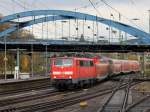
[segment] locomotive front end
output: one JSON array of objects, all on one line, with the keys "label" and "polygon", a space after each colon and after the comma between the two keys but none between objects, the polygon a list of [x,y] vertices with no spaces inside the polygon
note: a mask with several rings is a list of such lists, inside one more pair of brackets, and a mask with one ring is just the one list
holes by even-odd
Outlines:
[{"label": "locomotive front end", "polygon": [[55,87],[60,86],[66,86],[72,83],[73,74],[74,72],[73,63],[73,59],[71,58],[56,58],[52,60],[51,71],[51,77],[50,75],[52,83]]}]

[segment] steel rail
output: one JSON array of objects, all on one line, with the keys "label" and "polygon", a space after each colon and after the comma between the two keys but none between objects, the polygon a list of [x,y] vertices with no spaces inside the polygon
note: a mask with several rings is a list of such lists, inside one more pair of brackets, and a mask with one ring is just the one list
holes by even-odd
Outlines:
[{"label": "steel rail", "polygon": [[[49,111],[53,111],[63,107],[75,104],[81,102],[79,101],[89,100],[93,98],[105,95],[111,93],[113,88],[109,89],[101,90],[99,90],[85,94],[82,94],[78,96],[74,96],[70,98],[66,97],[68,98],[61,99],[54,101],[44,103],[40,103],[35,105],[18,108],[16,108],[17,111],[15,112],[22,112],[37,111],[44,112]],[[124,88],[128,85],[126,84],[125,84],[121,86],[120,89],[123,88]]]},{"label": "steel rail", "polygon": [[125,112],[129,112],[132,108],[136,107],[137,105],[149,99],[150,97],[150,95],[147,95],[145,96],[134,103],[130,105],[126,108]]}]

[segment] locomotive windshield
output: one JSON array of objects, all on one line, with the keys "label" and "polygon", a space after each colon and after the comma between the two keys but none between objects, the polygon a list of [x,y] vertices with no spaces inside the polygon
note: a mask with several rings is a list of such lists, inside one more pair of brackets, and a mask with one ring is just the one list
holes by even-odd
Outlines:
[{"label": "locomotive windshield", "polygon": [[72,59],[56,59],[54,63],[55,66],[68,66],[72,65],[73,61],[72,63]]}]

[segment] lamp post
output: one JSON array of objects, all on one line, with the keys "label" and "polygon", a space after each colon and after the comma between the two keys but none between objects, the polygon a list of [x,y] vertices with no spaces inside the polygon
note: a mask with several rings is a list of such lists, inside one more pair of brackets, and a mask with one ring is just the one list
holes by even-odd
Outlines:
[{"label": "lamp post", "polygon": [[[121,34],[122,34],[121,30],[119,30],[119,34],[120,44],[122,44],[122,38]],[[119,12],[119,22],[121,22],[121,14]]]},{"label": "lamp post", "polygon": [[[110,42],[114,41],[113,40],[113,33],[112,35],[113,31],[112,33],[113,29],[110,25],[110,33],[109,31],[110,35],[109,33],[110,37]],[[110,20],[114,20],[115,19],[113,14],[110,14]],[[111,24],[112,24],[112,23],[111,22]]]},{"label": "lamp post", "polygon": [[106,29],[108,32],[108,38],[107,38],[109,45],[110,43],[110,26],[108,27],[106,27]]},{"label": "lamp post", "polygon": [[134,18],[131,20],[135,21],[139,21],[141,19],[137,18]]},{"label": "lamp post", "polygon": [[[145,72],[145,53],[144,51],[141,55],[142,58],[140,59],[143,59],[139,61],[141,61],[142,69],[142,74],[144,78]],[[134,18],[131,20],[138,21],[141,19],[135,18]],[[149,24],[149,26],[150,26],[150,25]],[[150,32],[150,31],[149,30],[149,32]]]}]

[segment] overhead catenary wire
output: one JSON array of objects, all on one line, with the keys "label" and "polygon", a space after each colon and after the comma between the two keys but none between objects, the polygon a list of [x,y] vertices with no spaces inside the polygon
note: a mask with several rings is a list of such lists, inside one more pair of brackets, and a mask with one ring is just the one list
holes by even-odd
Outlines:
[{"label": "overhead catenary wire", "polygon": [[[99,11],[91,0],[88,0],[95,10],[98,14],[99,16],[103,17],[100,11]],[[94,21],[93,24],[93,42],[94,40],[94,35],[95,37],[94,30]],[[97,39],[98,37],[98,22],[96,26],[97,26]],[[96,3],[99,4],[99,2]],[[97,15],[95,16],[97,17]],[[96,18],[96,19],[97,19],[98,18]],[[96,22],[97,22],[97,21],[96,20]]]},{"label": "overhead catenary wire", "polygon": [[129,21],[131,23],[143,31],[144,31],[141,27],[134,23],[132,20],[125,16],[119,11],[115,8],[110,5],[109,3],[104,0],[99,0],[102,2],[107,6],[113,10],[117,13],[118,13],[123,17]]},{"label": "overhead catenary wire", "polygon": [[1,4],[0,3],[0,8],[4,8],[3,9],[8,11],[8,12],[12,11],[12,10],[6,7]]},{"label": "overhead catenary wire", "polygon": [[[21,0],[20,2],[15,0],[12,0],[12,1],[25,10],[25,9],[28,10],[30,9],[29,6],[32,7],[33,7],[33,6],[26,3],[23,3]],[[43,35],[44,31],[43,30],[45,29],[42,29],[43,33],[42,34],[42,38],[44,34]],[[41,26],[37,24],[39,28]],[[27,4],[27,6],[23,5],[26,4]],[[43,25],[42,24],[42,26],[43,26]]]},{"label": "overhead catenary wire", "polygon": [[[21,8],[26,9],[28,10],[29,8],[27,7],[32,6],[27,4],[27,3],[24,2],[24,4],[22,1],[18,1],[18,2],[14,0],[12,0],[16,2],[15,3],[21,7]],[[76,9],[79,9],[89,7],[87,4],[86,6],[84,6]],[[94,5],[98,5],[100,3],[98,2],[94,3],[92,4]],[[24,5],[26,4],[27,6]],[[20,3],[19,4],[19,2],[20,2]],[[44,4],[43,3],[43,5],[44,5]],[[39,27],[40,27],[40,26],[39,25]],[[43,30],[44,30],[44,29],[43,28]],[[78,32],[78,31],[77,30],[77,32]],[[43,34],[42,33],[42,35],[43,35]]]},{"label": "overhead catenary wire", "polygon": [[[95,5],[96,5],[101,2],[100,2],[93,3],[91,0],[89,0],[93,8],[94,7],[95,10],[97,10],[98,13],[99,11]],[[24,6],[21,3],[17,5],[20,5],[20,7],[22,7],[22,8],[27,8],[27,6]],[[105,0],[101,0],[101,1],[105,1]],[[16,0],[14,0],[15,2]],[[100,15],[101,15],[101,12]],[[22,2],[20,1],[20,2]],[[18,1],[17,1],[18,2]],[[20,4],[21,4],[21,5]],[[86,7],[86,6],[85,6]]]},{"label": "overhead catenary wire", "polygon": [[12,1],[22,8],[25,9],[29,9],[17,1],[16,0],[12,0]]},{"label": "overhead catenary wire", "polygon": [[94,3],[90,0],[88,0],[93,7],[99,15],[100,16],[102,17],[102,15],[99,10],[95,7]]},{"label": "overhead catenary wire", "polygon": [[[75,10],[80,10],[85,9],[91,7],[91,4],[87,4],[89,5],[85,5],[74,9],[73,10],[77,9]],[[96,7],[97,6],[98,7],[101,2],[99,1],[96,2],[92,4]],[[101,5],[103,5],[102,3]]]},{"label": "overhead catenary wire", "polygon": [[[97,6],[100,2],[93,3],[91,0],[89,0],[90,4],[91,5],[86,5],[82,7],[74,9],[76,11],[80,9],[84,8],[84,9],[88,7],[91,7],[92,4],[92,6],[96,11],[98,14],[98,15],[102,17],[102,15],[96,7],[96,4]],[[93,30],[94,26],[93,28],[88,28],[89,29],[93,32],[92,33],[94,33],[94,28]],[[84,22],[84,26],[85,25],[88,27],[90,27],[85,23],[87,22]],[[85,20],[82,21],[87,21],[86,20],[86,17]],[[93,35],[95,34],[91,34]],[[78,26],[78,25],[77,24],[77,26]],[[92,24],[92,26],[93,26],[93,25]],[[83,29],[84,29],[84,28],[83,27]],[[79,30],[79,29],[78,28],[78,30]],[[84,31],[83,32],[84,34]]]},{"label": "overhead catenary wire", "polygon": [[[144,20],[146,19],[148,22],[149,18],[143,14],[142,10],[139,10],[138,6],[137,8],[137,5],[134,0],[129,0],[131,4],[135,7],[136,13],[141,19],[142,17],[141,23],[143,23],[142,27],[143,26],[145,26],[144,23],[145,23]],[[138,21],[138,18],[135,18],[131,20],[137,19]]]}]

